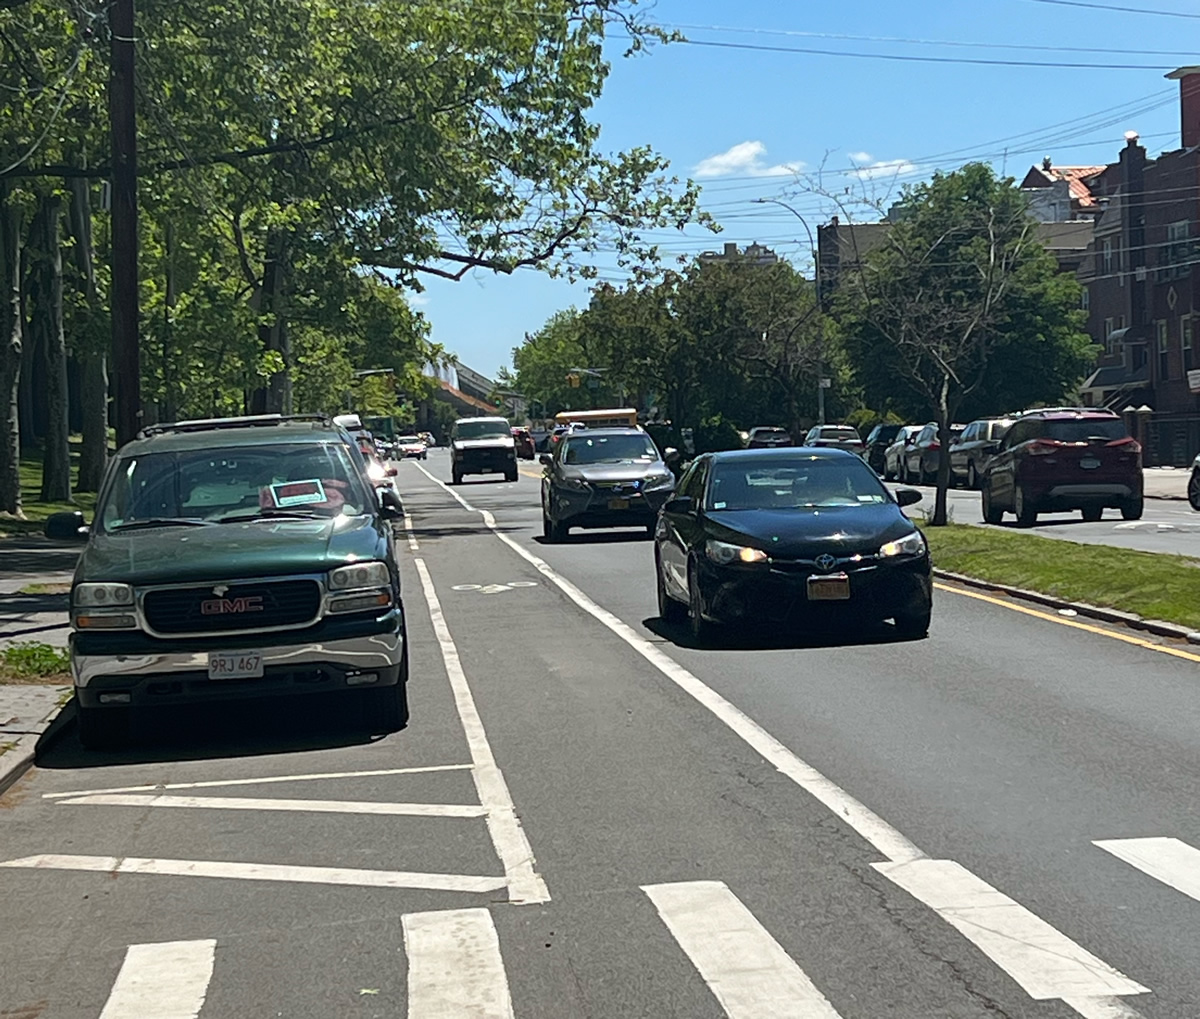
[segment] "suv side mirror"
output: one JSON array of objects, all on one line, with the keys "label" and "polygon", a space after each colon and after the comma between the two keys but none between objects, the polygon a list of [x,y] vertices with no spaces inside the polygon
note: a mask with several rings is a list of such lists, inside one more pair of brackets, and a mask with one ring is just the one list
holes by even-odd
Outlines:
[{"label": "suv side mirror", "polygon": [[539,463],[545,466],[550,466],[553,462],[553,456],[549,453],[543,453],[539,455]]},{"label": "suv side mirror", "polygon": [[89,528],[82,512],[78,511],[54,513],[48,517],[44,526],[44,535],[48,538],[60,540],[86,540],[89,534]]},{"label": "suv side mirror", "polygon": [[680,461],[680,454],[679,450],[673,447],[668,447],[664,450],[663,457],[664,463],[672,466]]},{"label": "suv side mirror", "polygon": [[382,515],[385,519],[394,519],[404,516],[404,510],[403,505],[397,493],[389,485],[377,489]]},{"label": "suv side mirror", "polygon": [[670,499],[663,506],[663,512],[680,515],[689,515],[693,513],[695,508],[693,498],[689,496],[681,496]]},{"label": "suv side mirror", "polygon": [[922,501],[923,495],[919,490],[911,488],[902,488],[895,491],[896,500],[900,507],[905,507],[916,504]]}]

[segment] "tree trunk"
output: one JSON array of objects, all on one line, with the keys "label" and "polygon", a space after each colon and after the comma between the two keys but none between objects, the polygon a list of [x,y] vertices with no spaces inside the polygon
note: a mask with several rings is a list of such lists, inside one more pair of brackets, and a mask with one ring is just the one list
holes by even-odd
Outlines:
[{"label": "tree trunk", "polygon": [[27,283],[29,276],[31,258],[28,245],[20,244],[19,287],[18,307],[23,329],[19,386],[19,411],[20,445],[22,452],[32,451],[37,447],[40,430],[38,425],[34,395],[34,369],[38,337],[23,324],[29,322],[28,305],[29,296]]},{"label": "tree trunk", "polygon": [[0,510],[22,517],[22,508],[19,466],[20,454],[19,387],[22,357],[21,272],[20,214],[11,196],[11,184],[0,179]]},{"label": "tree trunk", "polygon": [[96,279],[90,199],[87,179],[76,178],[71,181],[72,198],[70,219],[76,264],[83,283],[85,300],[88,310],[88,327],[77,354],[82,364],[81,404],[82,408],[82,441],[79,467],[78,490],[92,492],[98,491],[106,465],[108,452],[108,424],[107,419],[108,391],[106,344],[99,343],[99,330],[102,314]]},{"label": "tree trunk", "polygon": [[944,526],[948,523],[947,502],[950,474],[949,446],[950,442],[950,423],[952,410],[949,404],[949,390],[950,380],[948,375],[943,377],[937,413],[939,451],[934,514],[929,523],[933,526]]},{"label": "tree trunk", "polygon": [[291,370],[288,331],[286,325],[286,267],[287,251],[286,236],[282,230],[272,229],[268,234],[261,292],[259,337],[264,351],[278,352],[283,360],[283,371],[273,374],[267,382],[254,391],[252,398],[252,413],[289,413],[291,401]]},{"label": "tree trunk", "polygon": [[45,196],[42,200],[31,227],[29,246],[31,250],[30,279],[30,307],[32,332],[39,338],[44,375],[47,424],[43,449],[42,502],[65,502],[71,500],[71,479],[68,416],[67,361],[63,314],[63,281],[60,230],[62,203],[58,196]]}]

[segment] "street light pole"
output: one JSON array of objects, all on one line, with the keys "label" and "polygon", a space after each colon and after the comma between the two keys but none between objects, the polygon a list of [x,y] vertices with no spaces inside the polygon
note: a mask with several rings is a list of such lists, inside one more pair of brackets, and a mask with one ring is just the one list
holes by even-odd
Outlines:
[{"label": "street light pole", "polygon": [[135,93],[135,0],[112,0],[109,12],[110,36],[110,76],[108,93],[112,159],[111,204],[112,282],[111,311],[111,333],[115,383],[117,446],[135,439],[141,425],[138,259],[137,147]]}]

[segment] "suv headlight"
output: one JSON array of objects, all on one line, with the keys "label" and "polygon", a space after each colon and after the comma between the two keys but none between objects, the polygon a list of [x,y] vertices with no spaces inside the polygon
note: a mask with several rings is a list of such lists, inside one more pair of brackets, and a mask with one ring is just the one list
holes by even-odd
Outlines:
[{"label": "suv headlight", "polygon": [[119,583],[80,583],[73,589],[71,599],[73,608],[98,608],[131,606],[135,603],[133,589],[129,584]]},{"label": "suv headlight", "polygon": [[645,490],[659,490],[673,486],[675,480],[673,475],[669,473],[667,474],[655,474],[649,475],[644,478],[643,483]]},{"label": "suv headlight", "polygon": [[736,562],[744,564],[754,564],[766,562],[768,558],[767,553],[759,549],[709,539],[705,547],[706,554],[710,560],[720,565],[729,565]]},{"label": "suv headlight", "polygon": [[328,574],[328,584],[330,591],[345,591],[378,587],[390,587],[391,580],[387,564],[382,562],[363,562],[336,568]]},{"label": "suv headlight", "polygon": [[904,537],[887,543],[880,547],[879,556],[887,558],[902,556],[919,556],[924,554],[926,550],[926,542],[918,530]]},{"label": "suv headlight", "polygon": [[563,486],[569,489],[580,491],[587,491],[589,488],[587,481],[580,477],[568,476],[564,476],[562,479]]}]

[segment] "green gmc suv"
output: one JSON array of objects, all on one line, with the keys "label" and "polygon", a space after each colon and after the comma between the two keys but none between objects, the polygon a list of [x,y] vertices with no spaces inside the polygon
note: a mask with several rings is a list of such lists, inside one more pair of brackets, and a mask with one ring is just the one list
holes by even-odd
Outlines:
[{"label": "green gmc suv", "polygon": [[90,749],[116,746],[127,739],[131,713],[143,707],[333,692],[356,701],[363,729],[376,733],[396,731],[407,725],[407,642],[392,524],[403,512],[393,489],[373,487],[356,444],[346,431],[323,417],[263,417],[186,422],[150,427],[111,459],[90,528],[80,528],[75,514],[49,520],[46,533],[72,528],[87,536],[71,590],[71,654],[81,742]]}]

